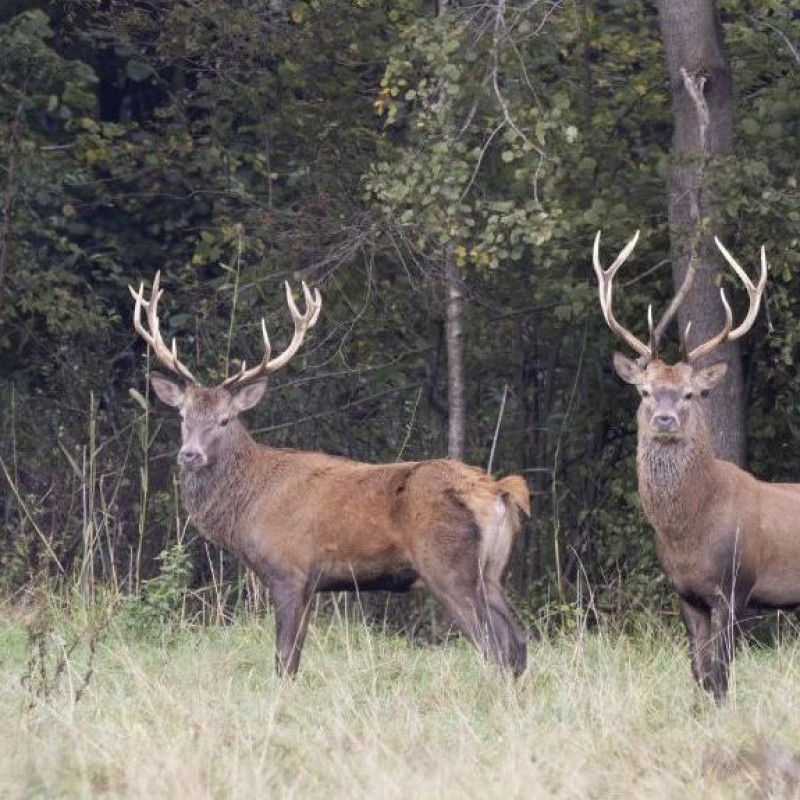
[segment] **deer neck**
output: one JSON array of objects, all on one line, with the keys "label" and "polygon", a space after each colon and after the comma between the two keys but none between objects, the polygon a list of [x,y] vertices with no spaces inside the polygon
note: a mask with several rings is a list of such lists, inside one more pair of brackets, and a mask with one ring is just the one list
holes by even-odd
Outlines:
[{"label": "deer neck", "polygon": [[637,463],[639,491],[645,511],[658,536],[669,538],[682,538],[690,534],[697,509],[709,490],[714,468],[714,458],[709,435],[705,422],[699,414],[694,414],[689,423],[687,432],[681,439],[667,440],[653,436],[648,427],[640,420],[638,438]]},{"label": "deer neck", "polygon": [[252,473],[255,454],[259,447],[242,424],[237,420],[230,422],[230,434],[223,449],[213,463],[199,470],[190,470],[182,468],[180,472],[183,504],[193,523],[197,526],[204,537],[215,543],[233,550],[237,549],[236,535],[239,528],[239,521],[248,510],[252,499]]}]

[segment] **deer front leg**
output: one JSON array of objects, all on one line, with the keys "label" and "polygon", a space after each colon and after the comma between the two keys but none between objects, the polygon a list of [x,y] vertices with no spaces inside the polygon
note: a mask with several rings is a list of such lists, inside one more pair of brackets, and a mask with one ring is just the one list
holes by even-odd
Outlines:
[{"label": "deer front leg", "polygon": [[276,618],[276,670],[279,676],[294,676],[297,671],[307,629],[309,617],[310,593],[307,583],[296,580],[282,578],[273,580],[270,587]]},{"label": "deer front leg", "polygon": [[692,672],[696,682],[706,691],[713,692],[712,674],[714,669],[714,641],[713,641],[710,610],[704,606],[681,598],[681,614],[687,633]]},{"label": "deer front leg", "polygon": [[719,600],[711,609],[711,628],[714,641],[714,661],[711,676],[711,689],[717,704],[721,704],[727,694],[728,689],[730,665],[734,654],[738,621],[744,604],[734,598],[726,597]]}]

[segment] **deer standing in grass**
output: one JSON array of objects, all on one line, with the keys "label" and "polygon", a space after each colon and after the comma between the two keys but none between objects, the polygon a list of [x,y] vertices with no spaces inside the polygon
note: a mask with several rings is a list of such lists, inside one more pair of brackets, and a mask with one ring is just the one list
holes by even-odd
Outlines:
[{"label": "deer standing in grass", "polygon": [[[529,514],[529,493],[525,481],[517,475],[495,480],[480,470],[449,459],[372,465],[319,453],[272,448],[255,442],[237,417],[263,398],[269,374],[288,364],[319,315],[322,297],[302,284],[307,308],[300,314],[286,284],[287,302],[295,325],[294,338],[282,354],[273,359],[265,325],[262,320],[264,357],[256,367],[242,370],[215,387],[202,387],[179,360],[174,340],[171,351],[160,335],[157,305],[162,293],[156,273],[149,302],[142,286],[135,292],[134,327],[172,375],[150,374],[151,384],[158,398],[181,411],[182,445],[178,455],[183,502],[191,519],[206,539],[234,553],[256,572],[269,588],[276,615],[276,666],[279,674],[296,673],[307,628],[312,593],[327,590],[381,590],[404,591],[421,582],[442,602],[456,626],[488,657],[519,675],[526,667],[526,638],[507,603],[501,582],[523,513]],[[142,310],[146,310],[147,328],[142,324]]]},{"label": "deer standing in grass", "polygon": [[724,342],[746,335],[755,320],[767,278],[767,260],[762,246],[760,276],[756,286],[717,238],[717,247],[747,288],[750,306],[743,322],[734,329],[732,315],[724,290],[720,290],[726,318],[722,331],[686,354],[682,362],[670,365],[658,358],[658,339],[689,287],[686,281],[663,318],[655,328],[649,313],[650,340],[647,346],[617,322],[612,311],[613,277],[635,247],[638,231],[606,271],[599,262],[599,231],[594,244],[594,266],[599,282],[600,305],[607,324],[640,356],[635,362],[616,352],[612,361],[619,376],[639,390],[637,466],[639,493],[648,519],[655,530],[657,556],[668,579],[680,597],[681,614],[687,631],[694,678],[720,702],[726,696],[737,622],[747,611],[764,608],[793,608],[800,605],[800,484],[764,483],[728,461],[715,459],[699,399],[708,395],[727,371],[724,363],[699,368],[696,362]]}]

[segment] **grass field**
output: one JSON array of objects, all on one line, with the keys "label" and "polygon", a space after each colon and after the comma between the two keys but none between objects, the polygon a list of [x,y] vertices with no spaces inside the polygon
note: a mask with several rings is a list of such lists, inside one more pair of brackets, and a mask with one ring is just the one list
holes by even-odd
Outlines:
[{"label": "grass field", "polygon": [[138,630],[112,622],[96,644],[91,675],[81,693],[90,656],[85,639],[64,657],[83,621],[73,612],[32,645],[23,615],[5,610],[0,631],[0,797],[277,798],[479,798],[598,797],[684,798],[800,796],[796,757],[800,744],[800,645],[793,635],[773,647],[745,646],[736,660],[730,701],[721,710],[694,691],[680,631],[655,622],[630,635],[601,629],[531,642],[529,674],[516,684],[483,665],[463,640],[424,648],[390,633],[343,620],[312,623],[298,679],[283,683],[274,676],[271,621],[202,628]]}]

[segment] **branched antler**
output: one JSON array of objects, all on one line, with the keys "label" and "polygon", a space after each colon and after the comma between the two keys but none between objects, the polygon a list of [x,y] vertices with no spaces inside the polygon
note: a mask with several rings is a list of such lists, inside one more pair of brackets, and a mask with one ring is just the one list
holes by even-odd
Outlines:
[{"label": "branched antler", "polygon": [[650,343],[646,345],[617,321],[613,314],[612,305],[613,280],[617,272],[633,250],[638,240],[640,231],[638,230],[623,249],[609,268],[605,271],[600,263],[599,250],[601,231],[597,232],[594,243],[593,254],[593,260],[594,268],[598,278],[600,302],[604,317],[610,329],[622,337],[631,348],[647,361],[653,360],[656,356],[657,341],[655,341],[651,306],[648,310],[648,319],[650,335]]},{"label": "branched antler", "polygon": [[755,321],[766,284],[768,268],[764,245],[761,249],[761,269],[757,285],[752,282],[743,269],[715,236],[714,241],[723,256],[743,282],[748,293],[749,303],[748,311],[742,323],[732,330],[733,322],[732,311],[725,295],[724,288],[720,288],[720,296],[725,312],[726,319],[722,330],[712,338],[688,352],[686,356],[686,362],[691,363],[708,354],[726,341],[733,341],[740,338],[748,332]]},{"label": "branched antler", "polygon": [[295,354],[301,345],[308,330],[314,326],[318,318],[322,303],[321,296],[317,288],[313,294],[304,281],[302,287],[306,305],[305,313],[300,313],[293,299],[289,283],[285,283],[287,302],[295,324],[295,331],[291,342],[280,356],[271,360],[271,346],[267,332],[265,322],[262,318],[262,334],[265,353],[261,363],[248,370],[243,362],[239,372],[223,381],[222,386],[229,388],[250,382],[277,370],[286,365]]},{"label": "branched antler", "polygon": [[[306,310],[301,314],[295,303],[288,283],[285,284],[287,301],[295,326],[293,338],[282,354],[274,359],[271,358],[271,347],[264,320],[262,318],[262,333],[265,352],[263,359],[257,366],[248,370],[243,362],[239,372],[223,381],[221,385],[228,388],[253,381],[286,365],[300,347],[308,330],[314,326],[321,310],[322,301],[318,288],[311,292],[304,281],[302,287],[306,304]],[[186,366],[178,359],[176,342],[173,338],[171,349],[165,344],[161,335],[157,311],[158,303],[163,291],[160,287],[160,271],[154,277],[150,301],[144,299],[144,284],[140,285],[138,292],[129,287],[136,303],[134,311],[134,326],[136,330],[153,350],[156,357],[167,369],[182,378],[194,384],[198,383]],[[142,324],[141,315],[143,307],[146,312],[147,328]]]},{"label": "branched antler", "polygon": [[[135,301],[134,318],[134,328],[153,350],[156,357],[167,369],[188,381],[192,383],[198,383],[186,366],[182,364],[178,358],[176,341],[173,337],[171,349],[166,345],[161,335],[157,311],[158,302],[164,290],[160,289],[160,270],[154,277],[150,300],[144,300],[144,286],[142,282],[137,293],[131,286],[128,287]],[[142,325],[141,316],[142,308],[145,308],[148,330]]]},{"label": "branched antler", "polygon": [[[612,306],[613,279],[636,245],[639,234],[638,230],[608,269],[603,271],[599,258],[600,230],[596,235],[593,252],[594,269],[598,277],[601,309],[609,328],[623,338],[629,346],[648,362],[657,358],[658,343],[661,335],[687,294],[693,277],[693,270],[688,270],[683,283],[657,325],[653,326],[652,307],[648,307],[649,345],[645,344],[619,323],[613,315]],[[685,355],[685,361],[691,363],[711,352],[723,342],[736,340],[748,332],[754,323],[765,287],[767,275],[767,263],[764,245],[761,249],[761,269],[758,284],[754,284],[716,236],[714,241],[723,256],[745,285],[749,298],[749,309],[742,323],[734,329],[732,312],[722,287],[720,293],[726,319],[722,330],[709,340],[693,349]],[[687,325],[684,341],[689,330]]]}]

